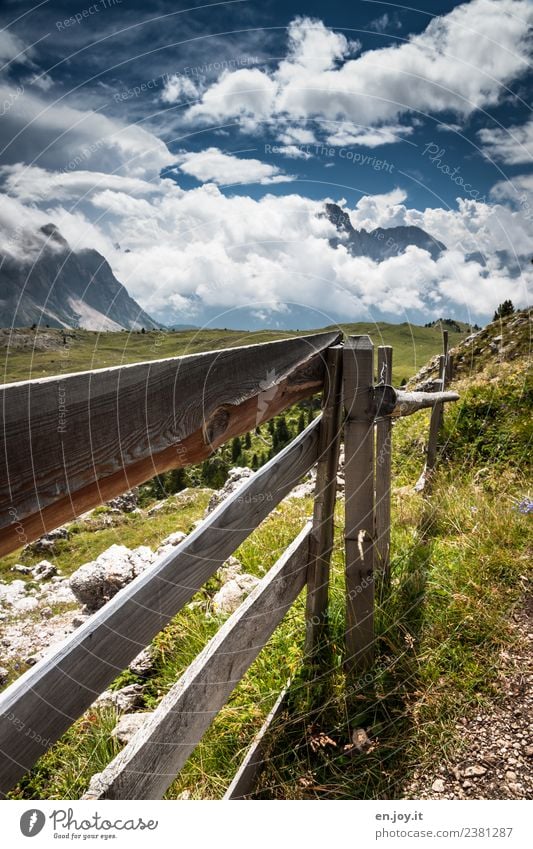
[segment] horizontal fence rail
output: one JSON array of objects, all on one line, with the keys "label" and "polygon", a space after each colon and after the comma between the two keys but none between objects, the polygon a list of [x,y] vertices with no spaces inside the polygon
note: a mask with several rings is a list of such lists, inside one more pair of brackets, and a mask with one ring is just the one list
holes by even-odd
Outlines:
[{"label": "horizontal fence rail", "polygon": [[[345,468],[346,674],[359,674],[373,663],[375,648],[374,624],[375,582],[382,603],[390,590],[390,529],[392,419],[432,407],[425,474],[432,472],[444,403],[459,399],[458,393],[444,391],[450,372],[446,337],[436,392],[412,392],[391,387],[392,349],[384,346],[378,351],[378,385],[374,381],[374,347],[368,336],[350,336],[343,347],[337,344],[341,334],[323,333],[272,343],[0,387],[4,417],[4,448],[0,463],[7,482],[0,491],[5,509],[0,521],[0,555],[20,545],[20,528],[29,540],[163,470],[196,463],[232,437],[247,432],[289,406],[322,390],[322,413],[285,448],[231,494],[173,551],[159,558],[65,640],[0,695],[0,797],[6,793],[168,623],[313,466],[317,465],[313,517],[268,573],[201,652],[122,751],[91,783],[85,799],[161,798],[235,688],[305,586],[307,590],[305,649],[306,661],[319,665],[328,639],[328,588],[343,411]],[[285,691],[257,736],[225,798],[248,796],[261,766],[265,735],[285,699]],[[57,425],[58,397],[68,413],[65,427]]]},{"label": "horizontal fence rail", "polygon": [[241,435],[300,400],[311,396],[323,387],[325,371],[324,351],[341,337],[333,331],[274,342],[5,385],[0,388],[0,408],[2,412],[2,447],[0,454],[0,556],[11,551],[159,473],[200,462],[231,437]]},{"label": "horizontal fence rail", "polygon": [[305,585],[311,527],[309,522],[260,583],[237,610],[224,624],[163,699],[153,714],[105,770],[93,779],[91,790],[83,798],[110,799],[161,798],[214,719]]},{"label": "horizontal fence rail", "polygon": [[[6,792],[92,703],[115,678],[191,598],[317,461],[321,416],[318,416],[301,434],[226,499],[172,552],[156,561],[82,625],[58,647],[15,681],[0,697],[0,792]],[[39,733],[34,736],[29,731],[38,729]]]}]

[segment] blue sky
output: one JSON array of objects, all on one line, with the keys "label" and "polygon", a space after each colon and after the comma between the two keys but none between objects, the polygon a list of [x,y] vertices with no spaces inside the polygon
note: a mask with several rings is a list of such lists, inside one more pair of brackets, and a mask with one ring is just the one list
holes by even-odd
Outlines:
[{"label": "blue sky", "polygon": [[[522,0],[472,0],[466,3],[419,2],[416,10],[394,3],[238,2],[208,4],[106,0],[31,4],[0,2],[0,188],[0,225],[23,232],[45,220],[55,220],[74,248],[96,246],[141,305],[161,319],[194,324],[217,321],[238,326],[318,324],[326,300],[331,320],[381,318],[420,321],[443,313],[483,321],[504,295],[527,304],[533,200],[531,89],[531,4]],[[357,228],[417,224],[445,243],[449,250],[440,266],[413,252],[391,264],[355,263],[342,248],[334,252],[320,210],[326,198],[342,203]],[[13,252],[16,239],[11,233],[6,242]],[[483,265],[472,260],[473,253],[484,256]]]}]

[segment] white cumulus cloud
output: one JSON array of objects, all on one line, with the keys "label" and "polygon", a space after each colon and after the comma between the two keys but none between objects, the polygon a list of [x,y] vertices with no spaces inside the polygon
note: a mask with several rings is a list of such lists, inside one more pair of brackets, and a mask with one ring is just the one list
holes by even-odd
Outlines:
[{"label": "white cumulus cloud", "polygon": [[194,177],[201,182],[211,182],[223,185],[245,184],[254,183],[266,184],[291,181],[295,179],[293,176],[284,174],[278,167],[253,158],[247,158],[225,153],[216,147],[211,147],[199,152],[189,152],[180,154],[175,158],[182,172]]}]

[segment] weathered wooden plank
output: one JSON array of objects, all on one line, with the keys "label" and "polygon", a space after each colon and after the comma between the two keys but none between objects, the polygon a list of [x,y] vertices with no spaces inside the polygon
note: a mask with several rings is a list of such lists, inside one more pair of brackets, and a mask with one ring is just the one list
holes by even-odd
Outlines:
[{"label": "weathered wooden plank", "polygon": [[309,427],[219,506],[172,552],[160,559],[114,597],[52,652],[24,674],[0,695],[0,792],[6,792],[35,761],[92,703],[111,682],[172,618],[249,534],[288,493],[317,460],[320,415]]},{"label": "weathered wooden plank", "polygon": [[261,728],[255,737],[223,798],[225,800],[238,800],[251,796],[256,786],[258,778],[265,765],[265,751],[267,740],[267,736],[273,724],[284,708],[290,685],[290,678],[277,698],[273,707],[267,716]]},{"label": "weathered wooden plank", "polygon": [[321,649],[327,630],[329,570],[334,536],[334,515],[336,496],[342,413],[342,368],[343,346],[334,346],[327,351],[327,362],[328,378],[320,432],[319,453],[314,501],[313,524],[313,532],[310,544],[310,556],[307,583],[306,624],[306,653],[313,656]]},{"label": "weathered wooden plank", "polygon": [[[426,461],[422,472],[414,488],[418,492],[423,491],[426,487],[429,488],[431,478],[436,464],[439,432],[441,427],[443,414],[443,403],[436,403],[433,407],[430,419],[427,448],[426,449]],[[446,386],[447,336],[443,343],[445,352],[439,358],[439,379],[443,391]]]},{"label": "weathered wooden plank", "polygon": [[389,385],[376,387],[374,395],[377,414],[383,417],[389,416],[395,418],[413,414],[425,408],[440,407],[445,403],[459,400],[459,395],[454,392],[429,392],[397,390]]},{"label": "weathered wooden plank", "polygon": [[[392,422],[390,417],[382,417],[376,421],[376,481],[375,504],[375,539],[376,573],[379,577],[381,594],[387,592],[390,583],[391,486],[392,434]],[[389,346],[379,346],[378,351],[378,377],[385,385],[390,384],[392,377],[393,348]]]},{"label": "weathered wooden plank", "polygon": [[84,797],[92,799],[154,799],[161,798],[215,717],[303,588],[306,574],[311,523],[308,523],[261,582],[237,610],[225,623],[165,696],[153,714],[129,743],[98,777]]},{"label": "weathered wooden plank", "polygon": [[339,334],[331,332],[251,346],[0,386],[1,431],[0,458],[0,556],[162,471],[199,462],[230,437],[243,433],[299,400],[322,389],[325,367],[323,351],[338,340]]},{"label": "weathered wooden plank", "polygon": [[344,353],[344,400],[346,415],[344,431],[345,443],[345,536],[347,605],[346,614],[346,649],[345,668],[348,673],[362,670],[372,663],[373,655],[374,565],[374,415],[373,380],[373,346],[369,336],[353,336],[348,338]]}]

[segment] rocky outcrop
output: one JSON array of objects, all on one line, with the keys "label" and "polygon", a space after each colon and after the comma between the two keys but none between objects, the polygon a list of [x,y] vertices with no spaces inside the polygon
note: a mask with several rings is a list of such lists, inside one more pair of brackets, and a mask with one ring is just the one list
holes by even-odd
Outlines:
[{"label": "rocky outcrop", "polygon": [[206,509],[206,515],[208,515],[223,501],[231,495],[247,480],[255,473],[250,469],[246,467],[234,467],[229,471],[227,480],[222,488],[213,493]]},{"label": "rocky outcrop", "polygon": [[70,577],[70,586],[76,598],[89,611],[94,611],[100,608],[120,590],[135,578],[154,561],[155,555],[149,547],[142,546],[132,550],[122,545],[113,545],[93,561],[82,566]]},{"label": "rocky outcrop", "polygon": [[252,575],[245,573],[241,573],[227,581],[215,595],[212,601],[213,611],[218,614],[231,614],[237,609],[251,591],[256,587],[259,582],[258,578]]}]

